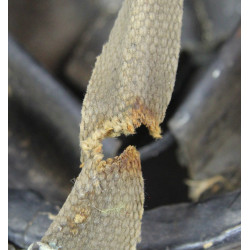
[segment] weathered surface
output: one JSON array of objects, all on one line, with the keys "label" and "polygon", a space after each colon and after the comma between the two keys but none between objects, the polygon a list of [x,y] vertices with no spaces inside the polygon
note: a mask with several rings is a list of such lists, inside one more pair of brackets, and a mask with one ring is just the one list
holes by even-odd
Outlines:
[{"label": "weathered surface", "polygon": [[[181,50],[188,53],[195,61],[203,64],[214,54],[214,50],[219,44],[228,39],[236,28],[240,21],[241,16],[240,11],[241,5],[240,0],[205,0],[207,1],[199,0],[191,1],[184,1],[183,22],[181,40]],[[113,13],[107,13],[107,7],[102,10],[93,22],[88,22],[88,25],[82,35],[73,52],[70,56],[65,66],[65,74],[72,82],[75,87],[81,91],[87,87],[97,56],[100,54],[103,44],[107,42],[109,34],[114,22],[115,17],[118,11],[117,7],[112,9]],[[115,0],[116,4],[119,5],[120,1]]]},{"label": "weathered surface", "polygon": [[151,135],[156,138],[160,138],[160,129],[159,125],[163,120],[167,106],[170,100],[172,94],[177,66],[180,47],[180,37],[182,17],[182,1],[157,1],[124,1],[123,5],[110,35],[108,43],[104,45],[101,56],[97,58],[97,61],[90,81],[84,101],[82,111],[82,119],[80,137],[80,144],[82,151],[82,163],[84,158],[95,157],[102,160],[101,147],[101,140],[106,137],[113,137],[122,134],[130,134],[134,133],[136,128],[143,124],[148,128]]},{"label": "weathered surface", "polygon": [[[185,249],[191,250],[204,249],[204,246],[211,246],[211,249],[239,249],[240,245],[241,223],[241,191],[237,191],[222,195],[197,203],[185,203],[159,207],[149,211],[145,211],[142,221],[142,240],[138,247],[141,250]],[[29,191],[11,190],[9,194],[9,216],[11,219],[9,223],[9,240],[21,248],[25,248],[32,242],[42,237],[46,229],[50,223],[56,210],[56,206],[47,202],[35,193]],[[29,205],[27,209],[27,201]]]},{"label": "weathered surface", "polygon": [[[73,189],[59,213],[41,241],[51,248],[76,249],[135,249],[140,239],[141,220],[143,212],[144,193],[139,154],[134,147],[130,146],[118,157],[104,161],[102,151],[102,140],[107,137],[115,137],[121,134],[127,135],[135,133],[135,129],[143,124],[148,128],[151,135],[156,138],[161,138],[159,125],[163,120],[167,106],[172,94],[177,66],[180,47],[180,36],[182,16],[182,0],[164,1],[160,0],[142,1],[125,0],[110,35],[108,43],[103,47],[101,56],[97,60],[83,104],[80,137],[82,171],[77,179]],[[35,248],[37,243],[30,247]]]},{"label": "weathered surface", "polygon": [[171,130],[177,139],[181,149],[180,157],[183,163],[188,166],[192,181],[188,182],[190,186],[190,197],[196,200],[206,191],[210,189],[207,194],[212,194],[220,191],[231,190],[240,187],[240,166],[241,162],[240,145],[241,134],[240,125],[240,102],[241,98],[240,93],[240,29],[238,29],[234,36],[223,46],[218,56],[205,71],[202,72],[196,79],[195,86],[193,90],[176,113],[169,123]]},{"label": "weathered surface", "polygon": [[144,195],[143,192],[143,182],[139,154],[134,147],[128,147],[120,156],[111,161],[103,162],[103,165],[94,165],[92,161],[88,160],[81,173],[77,179],[73,189],[64,205],[41,241],[52,247],[53,245],[65,249],[133,249],[140,240],[141,226],[141,220],[143,212]]}]

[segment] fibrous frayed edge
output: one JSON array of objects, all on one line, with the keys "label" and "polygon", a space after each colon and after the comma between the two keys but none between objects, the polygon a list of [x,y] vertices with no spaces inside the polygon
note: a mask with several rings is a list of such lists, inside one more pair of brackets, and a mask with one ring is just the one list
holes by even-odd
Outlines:
[{"label": "fibrous frayed edge", "polygon": [[97,163],[102,161],[104,157],[102,151],[102,142],[104,138],[111,137],[117,137],[122,134],[127,135],[134,134],[136,129],[143,124],[148,128],[149,132],[153,137],[157,139],[161,138],[161,129],[159,125],[160,122],[156,119],[156,117],[151,110],[147,108],[139,98],[136,98],[134,103],[127,111],[123,112],[122,119],[117,116],[113,117],[111,120],[107,120],[102,123],[101,128],[99,128],[93,132],[85,139],[81,140],[81,157],[82,167],[84,163],[84,159],[93,159]]}]

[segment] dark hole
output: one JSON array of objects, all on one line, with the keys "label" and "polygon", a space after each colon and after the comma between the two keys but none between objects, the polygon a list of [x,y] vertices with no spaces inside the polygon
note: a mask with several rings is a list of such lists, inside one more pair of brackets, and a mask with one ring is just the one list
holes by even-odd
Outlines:
[{"label": "dark hole", "polygon": [[136,147],[137,149],[154,141],[155,140],[149,133],[148,129],[143,125],[136,129],[136,133],[134,135],[130,135],[128,136],[122,135],[119,137],[117,137],[121,140],[122,144],[119,150],[119,154],[123,152],[125,148],[126,148],[130,145],[132,145]]},{"label": "dark hole", "polygon": [[[185,202],[189,201],[188,196],[188,188],[184,182],[188,177],[188,173],[187,168],[181,166],[178,162],[177,155],[176,157],[177,145],[174,139],[173,142],[167,147],[165,151],[154,157],[149,158],[142,162],[142,167],[143,177],[145,181],[145,209],[151,209],[155,207],[170,204]],[[137,129],[135,135],[123,136],[118,137],[122,142],[122,146],[120,147],[119,154],[122,153],[125,148],[130,145],[134,145],[139,150],[144,146],[150,144],[156,140],[150,136],[146,127],[143,125]]]}]

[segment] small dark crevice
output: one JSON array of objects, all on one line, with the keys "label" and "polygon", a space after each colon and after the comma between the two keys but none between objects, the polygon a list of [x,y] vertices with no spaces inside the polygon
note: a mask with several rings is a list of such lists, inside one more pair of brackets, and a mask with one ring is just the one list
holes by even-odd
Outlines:
[{"label": "small dark crevice", "polygon": [[123,152],[129,145],[134,145],[137,149],[142,147],[156,140],[149,134],[148,128],[145,127],[147,126],[141,125],[138,129],[137,127],[135,134],[129,135],[128,136],[122,135],[118,137],[117,137],[120,141],[121,139],[122,144],[118,152],[119,154]]}]

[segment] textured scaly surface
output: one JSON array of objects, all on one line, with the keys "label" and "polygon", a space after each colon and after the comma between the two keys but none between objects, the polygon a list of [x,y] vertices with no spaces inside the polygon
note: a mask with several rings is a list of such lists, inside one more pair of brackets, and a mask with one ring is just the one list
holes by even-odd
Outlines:
[{"label": "textured scaly surface", "polygon": [[136,128],[143,124],[148,127],[150,134],[156,138],[160,138],[160,129],[159,124],[163,121],[166,109],[171,97],[174,85],[180,47],[180,38],[182,14],[182,0],[125,0],[110,35],[109,40],[104,46],[101,54],[97,59],[83,104],[80,136],[81,158],[83,168],[70,194],[62,208],[43,238],[40,249],[47,247],[55,249],[134,249],[140,240],[141,222],[143,211],[144,193],[139,154],[134,147],[130,146],[118,157],[104,161],[102,151],[102,140],[106,137],[111,137],[123,134],[134,134]]},{"label": "textured scaly surface", "polygon": [[144,197],[143,192],[143,180],[141,174],[141,167],[139,154],[134,147],[130,146],[118,157],[111,162],[104,165],[93,165],[91,159],[87,162],[77,180],[73,189],[63,207],[41,241],[51,246],[63,247],[61,249],[133,249],[140,238],[141,218],[142,218]]},{"label": "textured scaly surface", "polygon": [[143,124],[148,127],[150,134],[156,138],[160,138],[160,129],[159,124],[163,121],[167,106],[171,98],[174,85],[180,47],[180,39],[182,15],[182,0],[125,0],[110,35],[109,40],[104,46],[101,54],[97,59],[83,104],[82,113],[82,119],[80,135],[80,143],[82,151],[82,162],[87,158],[94,157],[102,160],[101,147],[101,140],[106,137],[119,136],[121,133],[126,134],[133,134],[136,128]]}]

